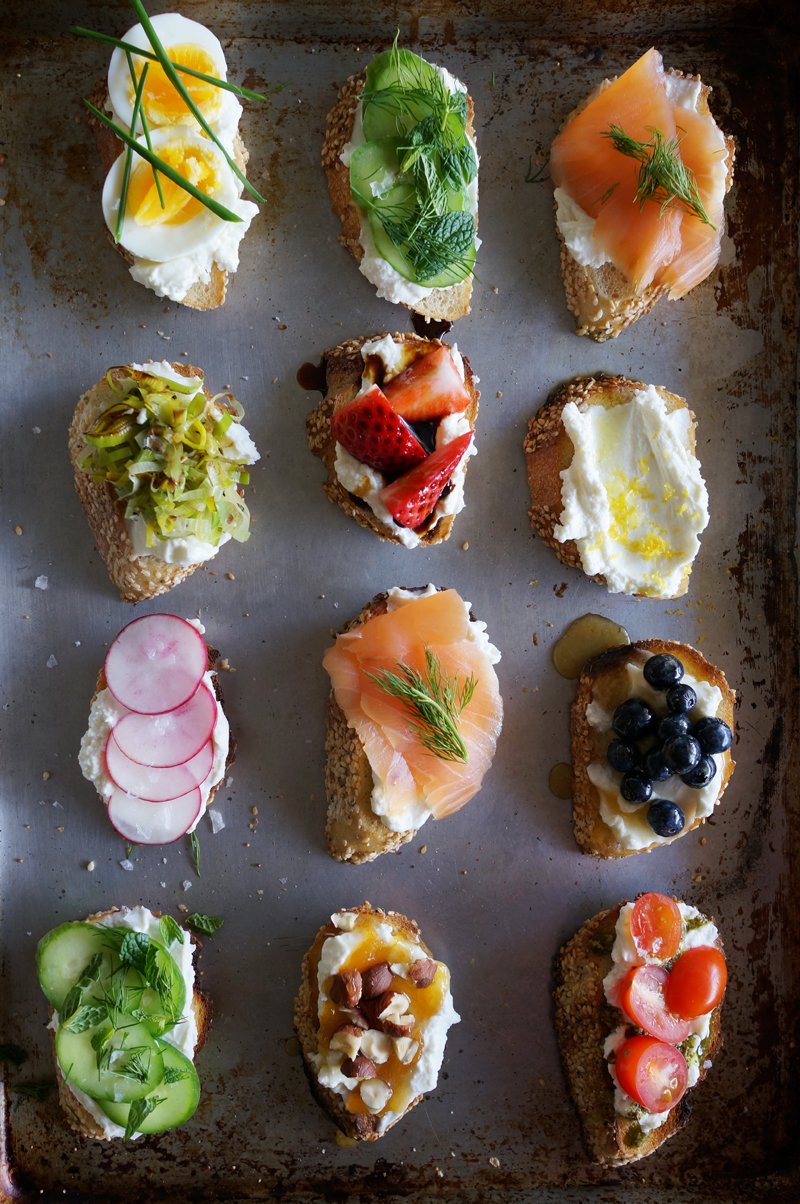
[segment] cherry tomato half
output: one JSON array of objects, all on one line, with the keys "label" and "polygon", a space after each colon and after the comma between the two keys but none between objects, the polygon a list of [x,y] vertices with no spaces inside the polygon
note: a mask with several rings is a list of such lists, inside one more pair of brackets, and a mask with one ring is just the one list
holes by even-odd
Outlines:
[{"label": "cherry tomato half", "polygon": [[688,1073],[686,1062],[680,1051],[671,1045],[648,1036],[635,1036],[625,1040],[618,1048],[614,1065],[615,1074],[622,1090],[649,1112],[663,1112],[675,1106],[683,1096],[687,1087]]},{"label": "cherry tomato half", "polygon": [[634,1024],[658,1040],[677,1045],[687,1038],[691,1030],[691,1022],[672,1013],[665,1002],[665,991],[670,975],[664,967],[653,965],[642,965],[632,969],[623,981],[619,998],[620,1006]]},{"label": "cherry tomato half", "polygon": [[668,1009],[678,1016],[690,1019],[706,1014],[719,1004],[724,994],[727,982],[727,968],[724,956],[717,948],[710,946],[697,946],[689,949],[681,955],[673,965],[665,991],[665,999]]},{"label": "cherry tomato half", "polygon": [[678,950],[682,936],[683,924],[679,907],[674,900],[663,894],[652,892],[641,895],[634,903],[630,919],[631,934],[638,951],[644,956],[656,957],[663,961],[673,958]]}]

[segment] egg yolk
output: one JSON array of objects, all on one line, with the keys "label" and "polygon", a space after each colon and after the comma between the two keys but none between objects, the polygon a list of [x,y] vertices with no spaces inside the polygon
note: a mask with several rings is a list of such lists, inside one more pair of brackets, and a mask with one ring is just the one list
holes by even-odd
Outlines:
[{"label": "egg yolk", "polygon": [[[141,104],[151,126],[178,124],[185,121],[190,110],[166,75],[160,63],[150,61]],[[215,114],[219,108],[221,99],[220,89],[193,76],[178,72],[180,79],[192,99],[207,120]],[[170,61],[210,75],[217,75],[214,62],[210,54],[198,45],[181,44],[165,48]],[[137,81],[144,63],[140,60],[136,63]],[[130,99],[132,103],[135,94],[131,83]]]},{"label": "egg yolk", "polygon": [[[126,216],[141,226],[182,225],[190,220],[203,209],[203,204],[161,173],[159,177],[164,203],[162,208],[152,166],[140,160],[132,171],[127,195]],[[195,143],[188,143],[180,139],[158,150],[160,157],[179,174],[206,194],[212,196],[219,188],[220,180],[210,147],[207,153],[197,147]]]}]

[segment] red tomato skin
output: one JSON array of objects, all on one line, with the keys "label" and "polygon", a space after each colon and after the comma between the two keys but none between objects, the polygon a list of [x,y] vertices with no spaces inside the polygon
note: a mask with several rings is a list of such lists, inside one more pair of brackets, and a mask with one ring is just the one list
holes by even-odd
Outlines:
[{"label": "red tomato skin", "polygon": [[680,1100],[686,1091],[688,1082],[688,1070],[684,1057],[674,1046],[647,1036],[635,1036],[624,1040],[617,1050],[614,1069],[620,1088],[637,1103],[650,1112],[662,1112],[673,1108]]},{"label": "red tomato skin", "polygon": [[620,993],[620,1007],[634,1024],[656,1039],[675,1045],[679,1044],[687,1038],[691,1030],[690,1021],[672,1014],[665,1001],[665,992],[669,979],[669,972],[663,967],[651,965],[633,967],[623,982]]},{"label": "red tomato skin", "polygon": [[685,951],[673,965],[666,988],[665,997],[668,1008],[678,1016],[693,1019],[712,1011],[722,1000],[727,982],[727,968],[724,956],[720,950],[712,946],[696,946]]},{"label": "red tomato skin", "polygon": [[683,923],[680,910],[676,902],[668,896],[654,892],[639,895],[633,906],[630,917],[631,934],[637,949],[643,956],[655,957],[662,961],[670,960],[677,953],[683,933]]}]

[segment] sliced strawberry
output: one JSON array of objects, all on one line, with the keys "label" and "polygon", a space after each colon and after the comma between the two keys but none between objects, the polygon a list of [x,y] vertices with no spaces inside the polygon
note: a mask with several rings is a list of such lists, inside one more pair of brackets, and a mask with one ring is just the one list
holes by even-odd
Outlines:
[{"label": "sliced strawberry", "polygon": [[418,359],[407,369],[385,385],[384,392],[395,411],[410,422],[426,421],[464,410],[471,400],[470,395],[456,368],[449,347],[440,346],[430,353]]},{"label": "sliced strawberry", "polygon": [[396,476],[406,471],[427,457],[425,449],[405,421],[396,413],[379,387],[374,384],[368,391],[343,407],[332,416],[331,429],[334,439],[359,461],[390,476]]},{"label": "sliced strawberry", "polygon": [[380,491],[380,498],[398,524],[411,529],[417,529],[433,511],[443,491],[468,448],[472,438],[472,431],[465,433],[431,454],[426,460]]}]

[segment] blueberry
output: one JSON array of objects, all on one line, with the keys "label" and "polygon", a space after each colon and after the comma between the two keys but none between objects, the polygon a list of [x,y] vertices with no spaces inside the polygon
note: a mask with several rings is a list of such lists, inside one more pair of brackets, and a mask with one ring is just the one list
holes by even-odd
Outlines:
[{"label": "blueberry", "polygon": [[662,653],[649,658],[644,665],[643,674],[646,681],[656,690],[666,690],[680,682],[684,674],[684,668],[682,664],[676,657]]},{"label": "blueberry", "polygon": [[703,756],[695,767],[687,773],[681,775],[681,779],[687,786],[697,789],[701,789],[707,785],[712,780],[716,773],[716,764],[712,756]]},{"label": "blueberry", "polygon": [[630,803],[642,804],[648,802],[652,795],[652,783],[642,772],[634,770],[624,775],[620,783],[620,792],[624,800]]},{"label": "blueberry", "polygon": [[688,713],[693,710],[697,703],[696,691],[689,684],[679,683],[668,690],[666,698],[669,711],[674,714],[681,713]]},{"label": "blueberry", "polygon": [[663,752],[661,748],[654,748],[646,756],[644,762],[644,770],[649,779],[654,782],[661,782],[665,781],[672,776],[672,771],[665,763],[663,757]]},{"label": "blueberry", "polygon": [[722,720],[712,717],[704,717],[697,721],[692,730],[693,735],[699,743],[704,754],[722,753],[731,747],[733,739],[731,729]]},{"label": "blueberry", "polygon": [[656,719],[652,710],[643,700],[634,697],[628,699],[618,706],[614,713],[612,723],[614,732],[624,740],[629,742],[634,741],[651,732],[655,726]]},{"label": "blueberry", "polygon": [[691,726],[690,720],[686,714],[671,714],[660,720],[657,731],[658,738],[664,743],[676,737],[688,734]]},{"label": "blueberry", "polygon": [[664,837],[671,837],[677,835],[684,829],[685,819],[682,809],[675,803],[664,799],[655,799],[648,808],[647,821],[656,835]]},{"label": "blueberry", "polygon": [[639,768],[641,761],[640,755],[637,749],[631,745],[619,740],[612,740],[607,749],[607,760],[612,769],[624,774],[633,769]]},{"label": "blueberry", "polygon": [[691,735],[681,735],[667,741],[663,747],[663,757],[666,764],[674,773],[682,774],[687,773],[697,765],[702,755],[701,747],[697,740]]}]

